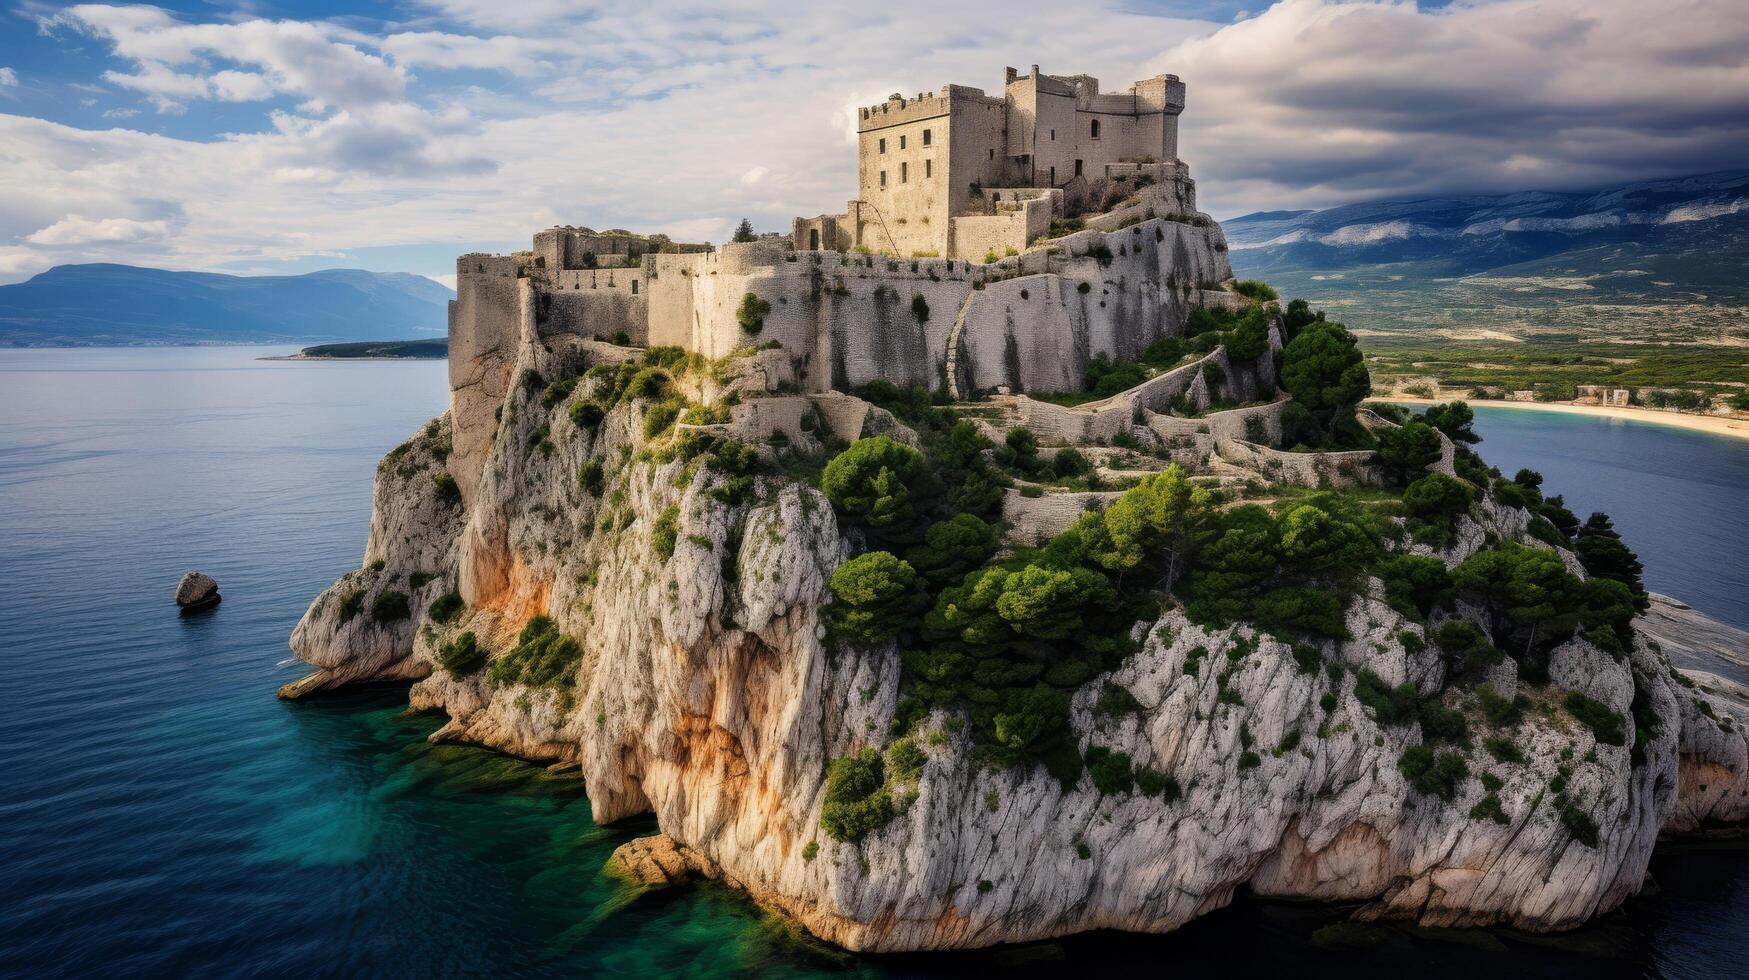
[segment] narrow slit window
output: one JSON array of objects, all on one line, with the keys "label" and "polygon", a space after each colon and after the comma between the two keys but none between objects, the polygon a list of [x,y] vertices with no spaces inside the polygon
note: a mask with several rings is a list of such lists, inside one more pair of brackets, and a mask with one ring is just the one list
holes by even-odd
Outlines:
[{"label": "narrow slit window", "polygon": [[1100,138],[1100,122],[1096,119],[1091,121],[1091,138],[1096,139]]},{"label": "narrow slit window", "polygon": [[924,146],[928,146],[932,145],[932,134],[930,129],[924,129],[922,132],[922,143]]},{"label": "narrow slit window", "polygon": [[908,183],[908,162],[901,162],[900,179],[900,183]]},{"label": "narrow slit window", "polygon": [[925,175],[926,179],[932,176],[932,160],[925,160]]},{"label": "narrow slit window", "polygon": [[907,144],[907,137],[904,135],[899,135],[899,144],[898,148],[902,150],[906,148]]},{"label": "narrow slit window", "polygon": [[887,185],[887,171],[881,170],[879,177],[879,184],[881,188],[885,188]]},{"label": "narrow slit window", "polygon": [[1079,159],[1074,161],[1074,174],[1078,177],[1083,175],[1083,161]]},{"label": "narrow slit window", "polygon": [[882,154],[887,152],[886,139],[881,137],[878,141],[878,152]]}]

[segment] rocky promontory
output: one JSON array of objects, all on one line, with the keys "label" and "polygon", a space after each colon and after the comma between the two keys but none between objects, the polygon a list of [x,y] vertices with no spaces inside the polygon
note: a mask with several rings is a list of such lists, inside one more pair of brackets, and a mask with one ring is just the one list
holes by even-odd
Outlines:
[{"label": "rocky promontory", "polygon": [[[1413,416],[1357,409],[1367,380],[1351,335],[1303,307],[1227,280],[1224,301],[1162,330],[1147,356],[1090,369],[1088,398],[982,391],[960,403],[878,384],[852,391],[803,391],[791,352],[750,342],[722,358],[613,344],[525,319],[503,356],[501,399],[483,398],[476,362],[459,365],[458,417],[437,418],[380,463],[364,563],[315,599],[290,641],[315,673],[281,692],[290,698],[365,680],[411,680],[410,706],[448,716],[435,736],[578,767],[598,822],[653,812],[662,836],[622,847],[615,870],[646,887],[697,874],[719,877],[825,939],[856,950],[960,949],[1103,928],[1164,932],[1228,903],[1241,886],[1263,895],[1362,903],[1356,916],[1442,926],[1576,927],[1637,891],[1660,834],[1740,830],[1749,816],[1749,703],[1720,648],[1742,640],[1641,591],[1636,560],[1600,515],[1581,523],[1529,472],[1507,477],[1482,463],[1461,405]],[[1078,268],[1118,292],[1141,251]],[[1111,370],[1135,374],[1096,390]]]}]

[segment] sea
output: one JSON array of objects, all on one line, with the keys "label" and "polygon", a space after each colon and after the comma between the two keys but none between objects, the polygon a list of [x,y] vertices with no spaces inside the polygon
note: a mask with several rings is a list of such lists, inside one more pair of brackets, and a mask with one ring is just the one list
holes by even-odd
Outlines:
[{"label": "sea", "polygon": [[[655,829],[647,818],[598,827],[579,781],[481,749],[425,742],[441,719],[405,712],[405,687],[376,686],[294,704],[276,700],[276,687],[301,675],[286,638],[313,596],[361,560],[376,460],[446,406],[445,366],[439,361],[306,362],[261,360],[286,348],[0,349],[0,977],[319,976],[910,977],[1065,974],[1356,977],[1749,977],[1749,850],[1671,846],[1653,860],[1653,888],[1593,926],[1554,938],[1505,931],[1329,930],[1350,908],[1247,897],[1166,937],[1102,932],[980,953],[853,956],[798,935],[732,891],[710,883],[639,895],[600,873],[616,845]],[[1580,515],[1605,510],[1645,562],[1647,586],[1749,628],[1749,442],[1638,423],[1485,408],[1476,411],[1483,455],[1507,472],[1530,466]],[[179,617],[170,597],[181,574],[198,567],[221,582],[224,601],[208,614]]]}]

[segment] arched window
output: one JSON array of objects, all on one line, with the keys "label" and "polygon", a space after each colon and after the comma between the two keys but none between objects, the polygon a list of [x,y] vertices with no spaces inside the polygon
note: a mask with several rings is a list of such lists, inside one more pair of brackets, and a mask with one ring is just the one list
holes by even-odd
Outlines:
[{"label": "arched window", "polygon": [[1100,137],[1100,122],[1096,119],[1091,121],[1091,138],[1096,139]]}]

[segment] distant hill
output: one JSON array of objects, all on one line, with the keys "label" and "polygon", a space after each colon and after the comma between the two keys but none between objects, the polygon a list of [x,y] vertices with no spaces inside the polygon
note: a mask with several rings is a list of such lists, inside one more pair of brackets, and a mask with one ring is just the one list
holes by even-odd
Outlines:
[{"label": "distant hill", "polygon": [[447,357],[448,345],[446,338],[433,340],[375,341],[319,345],[302,348],[296,359],[373,359],[384,358],[407,359],[434,359]]},{"label": "distant hill", "polygon": [[1749,170],[1695,176],[1624,184],[1590,192],[1566,193],[1537,192],[1377,201],[1314,211],[1260,212],[1223,222],[1236,272],[1294,286],[1315,281],[1327,292],[1346,280],[1399,289],[1431,281],[1467,278],[1562,279],[1586,301],[1654,295],[1678,302],[1749,302],[1749,278],[1741,274],[1749,260]]},{"label": "distant hill", "polygon": [[58,265],[22,283],[0,286],[0,344],[19,346],[65,346],[377,340],[442,335],[446,329],[446,304],[455,294],[442,284],[419,275],[338,269],[293,276],[243,276],[163,270],[112,264]]}]

